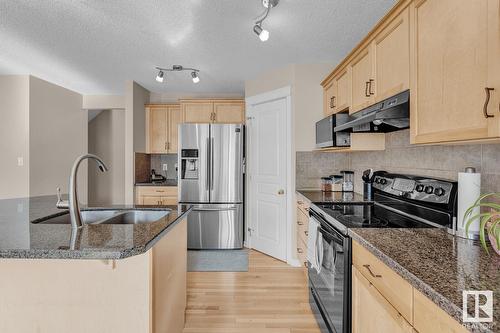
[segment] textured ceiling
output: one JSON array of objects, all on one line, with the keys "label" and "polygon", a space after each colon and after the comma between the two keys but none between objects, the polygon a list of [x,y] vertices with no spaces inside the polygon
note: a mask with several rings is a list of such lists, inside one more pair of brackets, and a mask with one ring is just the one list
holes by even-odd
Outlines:
[{"label": "textured ceiling", "polygon": [[[282,0],[263,24],[270,32],[270,39],[263,44],[252,31],[253,19],[263,11],[259,0],[20,0],[0,0],[0,74],[31,74],[61,85],[84,94],[123,94],[125,80],[134,80],[153,92],[161,93],[186,92],[192,94],[226,93],[243,94],[244,80],[253,78],[262,72],[292,63],[338,63],[394,4],[396,0]],[[201,83],[193,85],[187,72],[169,74],[164,85],[155,81],[155,65],[168,67],[175,64],[200,68]]]}]

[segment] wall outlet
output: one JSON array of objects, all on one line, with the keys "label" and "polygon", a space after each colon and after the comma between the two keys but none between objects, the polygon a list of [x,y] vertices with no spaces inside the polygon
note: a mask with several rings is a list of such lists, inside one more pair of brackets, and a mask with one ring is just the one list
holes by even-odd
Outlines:
[{"label": "wall outlet", "polygon": [[163,172],[164,171],[168,171],[168,164],[163,164],[162,167]]},{"label": "wall outlet", "polygon": [[18,166],[22,166],[24,165],[24,161],[23,157],[18,157],[17,160],[17,164]]}]

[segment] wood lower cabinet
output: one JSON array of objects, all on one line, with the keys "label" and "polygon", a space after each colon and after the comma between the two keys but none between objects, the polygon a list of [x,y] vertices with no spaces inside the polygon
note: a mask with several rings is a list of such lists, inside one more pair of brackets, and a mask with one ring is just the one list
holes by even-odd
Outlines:
[{"label": "wood lower cabinet", "polygon": [[175,186],[136,186],[136,204],[143,205],[161,206],[164,205],[178,205],[178,188]]},{"label": "wood lower cabinet", "polygon": [[297,257],[303,266],[307,268],[307,239],[308,235],[309,213],[309,207],[310,203],[301,198],[297,200],[296,215],[297,224],[296,227],[296,237]]},{"label": "wood lower cabinet", "polygon": [[146,105],[147,122],[146,135],[146,151],[149,153],[177,153],[178,145],[178,126],[181,116],[180,111],[180,107],[178,104]]},{"label": "wood lower cabinet", "polygon": [[[498,0],[463,1],[447,0],[415,0],[412,6],[412,42],[411,129],[411,143],[436,143],[477,139],[500,138],[500,107],[499,103],[500,87],[500,57],[499,44],[500,34]],[[492,95],[488,104],[487,94]]]},{"label": "wood lower cabinet", "polygon": [[245,122],[245,104],[244,100],[237,99],[233,100],[216,100],[212,99],[208,100],[180,100],[182,119],[182,123],[213,123],[230,124],[234,123],[239,124]]},{"label": "wood lower cabinet", "polygon": [[[180,221],[146,253],[119,260],[39,259],[1,259],[0,264],[0,285],[3,286],[0,301],[0,331],[22,333],[41,332],[104,333],[109,332],[132,333],[142,332],[163,333],[182,333],[185,324],[187,257],[187,220]],[[103,238],[110,240],[115,236],[103,231]],[[133,229],[125,228],[123,237]]]},{"label": "wood lower cabinet", "polygon": [[468,330],[400,276],[356,241],[352,240],[352,333],[378,332],[382,333],[391,332],[409,332],[430,333],[438,332],[449,333],[464,333]]},{"label": "wood lower cabinet", "polygon": [[405,332],[409,333],[413,333],[413,328],[404,318],[362,274],[354,267],[352,269],[352,333],[364,333],[368,332],[375,333],[401,333]]}]

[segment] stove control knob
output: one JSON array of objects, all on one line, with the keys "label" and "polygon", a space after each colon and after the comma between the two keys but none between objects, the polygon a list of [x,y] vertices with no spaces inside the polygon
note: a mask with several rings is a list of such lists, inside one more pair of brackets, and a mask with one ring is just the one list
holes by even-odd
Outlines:
[{"label": "stove control knob", "polygon": [[430,194],[432,194],[434,190],[435,189],[431,186],[426,186],[425,189],[425,193]]},{"label": "stove control knob", "polygon": [[387,184],[387,180],[383,178],[381,179],[380,180],[380,184],[384,185]]},{"label": "stove control knob", "polygon": [[416,191],[419,192],[423,192],[424,190],[424,185],[420,184],[419,183],[416,187]]},{"label": "stove control knob", "polygon": [[434,191],[434,194],[438,196],[443,196],[445,194],[445,190],[443,188],[439,187],[440,188],[436,188]]}]

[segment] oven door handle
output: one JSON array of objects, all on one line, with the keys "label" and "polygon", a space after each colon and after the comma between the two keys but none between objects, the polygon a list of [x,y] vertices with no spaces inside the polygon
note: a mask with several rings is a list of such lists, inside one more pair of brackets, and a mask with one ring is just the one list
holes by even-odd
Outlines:
[{"label": "oven door handle", "polygon": [[[322,238],[320,242],[320,233],[318,233],[316,239],[315,245],[316,249],[316,262],[318,269],[321,269],[323,262],[323,249]],[[318,228],[318,232],[321,232],[321,228],[319,226]]]}]

